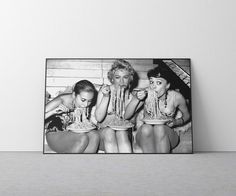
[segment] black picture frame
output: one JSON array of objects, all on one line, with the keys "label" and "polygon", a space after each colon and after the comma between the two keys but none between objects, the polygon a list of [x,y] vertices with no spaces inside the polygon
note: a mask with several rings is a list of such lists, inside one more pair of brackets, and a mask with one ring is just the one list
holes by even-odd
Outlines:
[{"label": "black picture frame", "polygon": [[[177,91],[183,96],[186,101],[190,117],[184,124],[185,128],[183,131],[179,130],[179,142],[177,146],[168,153],[175,154],[193,154],[193,126],[192,119],[191,78],[191,62],[190,58],[118,58],[129,62],[135,70],[135,74],[133,76],[133,82],[130,88],[132,91],[138,88],[143,88],[148,86],[148,82],[147,73],[149,70],[159,66],[165,67],[168,72],[169,77],[173,80],[172,85],[173,90]],[[108,79],[106,77],[108,71],[111,67],[113,62],[117,60],[117,58],[47,58],[45,64],[45,98],[44,119],[46,116],[46,104],[60,95],[64,93],[71,93],[75,82],[86,79],[92,82],[95,86],[99,87],[103,84],[110,84]],[[79,153],[71,152],[54,152],[49,146],[46,137],[46,132],[45,128],[48,122],[44,120],[43,135],[43,154],[87,154],[89,153],[77,152]],[[132,149],[132,153],[126,153],[120,152],[114,154],[142,154],[139,152],[135,153],[133,143],[134,139],[133,128],[128,136],[131,142]],[[104,151],[99,150],[92,154],[113,154],[115,153],[105,153]],[[149,152],[144,154],[163,154],[159,152]]]}]

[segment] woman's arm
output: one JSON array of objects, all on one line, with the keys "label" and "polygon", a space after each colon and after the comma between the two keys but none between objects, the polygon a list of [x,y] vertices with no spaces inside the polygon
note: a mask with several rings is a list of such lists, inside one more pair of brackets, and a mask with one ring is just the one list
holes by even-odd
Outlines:
[{"label": "woman's arm", "polygon": [[102,122],[106,116],[107,112],[110,99],[110,89],[104,89],[109,87],[105,86],[104,86],[102,87],[101,88],[98,93],[97,101],[95,113],[95,117],[98,122]]},{"label": "woman's arm", "polygon": [[139,100],[134,96],[130,102],[127,106],[126,108],[124,118],[126,119],[130,119],[134,114],[136,110],[137,112],[138,107],[137,107],[139,104],[141,107],[142,103],[140,104],[140,100]]},{"label": "woman's arm", "polygon": [[190,113],[189,113],[185,98],[180,94],[181,93],[176,92],[175,100],[175,104],[177,108],[181,111],[182,115],[182,117],[174,120],[174,121],[171,122],[173,123],[170,123],[167,125],[171,127],[176,126],[181,126],[187,122],[190,118]]},{"label": "woman's arm", "polygon": [[[45,111],[45,119],[46,119],[51,116],[59,112],[59,113],[61,112],[57,111],[58,106],[60,106],[63,102],[62,98],[60,97],[61,96],[57,97],[48,103],[46,104]],[[64,110],[62,109],[64,108],[59,108],[60,111]]]},{"label": "woman's arm", "polygon": [[190,118],[190,113],[189,113],[185,98],[179,93],[176,95],[176,102],[178,105],[179,110],[182,112],[182,117],[181,117],[183,122],[181,123],[185,124],[185,122],[187,122]]},{"label": "woman's arm", "polygon": [[145,99],[146,95],[146,91],[139,91],[136,96],[133,96],[131,102],[127,105],[124,117],[126,118],[124,119],[131,119],[136,111],[142,106],[144,102],[143,100]]}]

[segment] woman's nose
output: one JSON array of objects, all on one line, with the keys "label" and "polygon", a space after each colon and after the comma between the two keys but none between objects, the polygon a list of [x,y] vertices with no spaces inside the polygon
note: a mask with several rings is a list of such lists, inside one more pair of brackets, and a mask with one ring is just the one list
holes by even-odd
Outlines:
[{"label": "woman's nose", "polygon": [[121,85],[124,85],[124,79],[121,79],[120,82]]},{"label": "woman's nose", "polygon": [[153,88],[156,86],[153,84],[151,84],[150,87]]},{"label": "woman's nose", "polygon": [[83,105],[83,107],[87,107],[88,106],[88,102],[84,102]]}]

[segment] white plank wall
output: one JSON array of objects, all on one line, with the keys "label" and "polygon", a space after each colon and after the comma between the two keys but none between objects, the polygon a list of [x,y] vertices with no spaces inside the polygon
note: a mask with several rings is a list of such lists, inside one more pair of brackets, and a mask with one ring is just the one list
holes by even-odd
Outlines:
[{"label": "white plank wall", "polygon": [[[48,59],[46,65],[47,70],[46,71],[46,91],[53,97],[58,95],[59,91],[63,92],[67,88],[71,87],[80,80],[86,79],[90,81],[95,84],[100,85],[104,83],[106,84],[110,84],[107,78],[107,73],[111,67],[111,66],[115,59],[55,59]],[[136,86],[140,88],[148,86],[147,71],[154,67],[152,59],[140,59],[134,60],[129,58],[128,60],[136,71],[139,77],[138,86]]]}]

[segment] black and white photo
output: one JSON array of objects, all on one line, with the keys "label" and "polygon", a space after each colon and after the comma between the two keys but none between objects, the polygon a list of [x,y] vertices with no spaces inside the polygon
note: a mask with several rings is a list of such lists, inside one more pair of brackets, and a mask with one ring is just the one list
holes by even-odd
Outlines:
[{"label": "black and white photo", "polygon": [[78,154],[82,153],[103,154],[111,153],[120,154],[130,153],[135,154],[145,153],[149,154],[178,153],[192,153],[192,133],[191,80],[190,59],[178,58],[169,59],[157,58],[149,59],[131,58],[47,58],[46,63],[45,90],[45,108],[44,141],[43,151],[45,154],[54,153],[69,153]]}]

